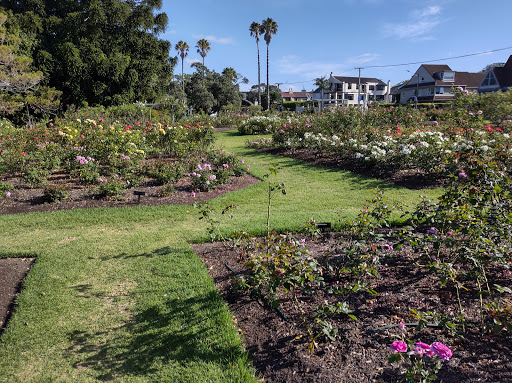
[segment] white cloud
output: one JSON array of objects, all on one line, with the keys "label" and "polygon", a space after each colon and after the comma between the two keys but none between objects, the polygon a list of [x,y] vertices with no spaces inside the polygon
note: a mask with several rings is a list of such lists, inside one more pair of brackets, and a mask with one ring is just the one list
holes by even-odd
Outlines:
[{"label": "white cloud", "polygon": [[433,16],[440,14],[441,10],[441,6],[430,6],[420,10],[416,10],[413,14],[417,17],[419,18]]},{"label": "white cloud", "polygon": [[347,59],[348,63],[355,64],[362,64],[370,62],[375,60],[380,56],[377,54],[370,53],[366,53]]},{"label": "white cloud", "polygon": [[186,58],[185,61],[186,63],[191,65],[192,64],[198,62],[196,63],[200,63],[202,62],[198,59],[194,58],[195,59],[190,58]]},{"label": "white cloud", "polygon": [[431,40],[435,38],[431,34],[441,22],[440,18],[442,9],[440,6],[429,6],[424,8],[413,11],[409,16],[407,22],[402,22],[386,23],[383,27],[383,36],[400,39]]},{"label": "white cloud", "polygon": [[235,40],[233,38],[229,37],[219,37],[211,35],[193,35],[194,38],[201,39],[205,39],[209,41],[210,42],[215,42],[221,44],[234,44]]}]

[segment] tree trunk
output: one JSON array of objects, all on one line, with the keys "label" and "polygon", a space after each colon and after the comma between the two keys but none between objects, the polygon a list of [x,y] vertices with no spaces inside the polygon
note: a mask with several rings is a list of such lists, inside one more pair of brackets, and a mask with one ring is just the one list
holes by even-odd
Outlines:
[{"label": "tree trunk", "polygon": [[270,99],[269,80],[269,45],[267,42],[267,75],[266,79],[267,83],[267,87],[266,91],[267,95],[267,110],[270,110]]},{"label": "tree trunk", "polygon": [[184,93],[184,59],[182,56],[182,89]]},{"label": "tree trunk", "polygon": [[258,105],[262,106],[261,105],[261,88],[260,69],[260,59],[259,44],[257,40],[257,47],[258,65]]}]

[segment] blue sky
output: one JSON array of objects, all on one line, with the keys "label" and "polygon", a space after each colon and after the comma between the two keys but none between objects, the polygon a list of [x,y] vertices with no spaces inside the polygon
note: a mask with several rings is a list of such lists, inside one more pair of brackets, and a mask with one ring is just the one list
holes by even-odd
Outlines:
[{"label": "blue sky", "polygon": [[[423,63],[446,64],[456,71],[478,72],[489,63],[505,62],[512,53],[511,0],[344,0],[309,1],[303,0],[202,0],[174,1],[164,0],[163,10],[169,17],[168,29],[159,37],[171,42],[173,46],[180,40],[187,42],[191,49],[185,60],[185,73],[192,73],[191,62],[202,60],[194,47],[199,39],[206,38],[211,44],[211,49],[205,59],[205,66],[220,73],[226,67],[231,67],[249,79],[249,85],[241,85],[244,90],[257,83],[257,57],[256,42],[249,32],[250,23],[271,17],[278,23],[278,31],[270,43],[270,84],[282,83],[281,90],[312,90],[315,78],[332,74],[340,76],[358,76],[357,67],[364,67],[360,76],[378,78],[393,85],[410,77],[420,64],[380,67],[374,67],[407,63]],[[260,46],[262,83],[266,78],[266,44],[261,37]],[[438,61],[434,60],[479,53],[488,53],[464,58]],[[181,73],[181,62],[175,69],[176,74]],[[178,53],[173,49],[170,54],[174,57]],[[507,48],[496,52],[488,51]]]}]

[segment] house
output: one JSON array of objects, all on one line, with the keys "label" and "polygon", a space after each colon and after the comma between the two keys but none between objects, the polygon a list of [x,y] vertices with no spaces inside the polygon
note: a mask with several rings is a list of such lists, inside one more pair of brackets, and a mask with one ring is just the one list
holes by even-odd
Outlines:
[{"label": "house", "polygon": [[478,93],[482,93],[496,91],[500,90],[505,91],[512,88],[512,54],[503,67],[494,67],[488,70],[478,89]]},{"label": "house", "polygon": [[315,90],[313,98],[315,100],[323,101],[323,106],[328,107],[345,106],[365,104],[374,100],[382,102],[391,102],[390,91],[390,82],[386,83],[376,78],[357,77],[335,76],[331,73],[328,79],[328,89],[323,90],[319,88]]},{"label": "house", "polygon": [[311,92],[307,92],[304,90],[299,92],[295,92],[290,88],[288,92],[281,91],[281,95],[283,99],[283,102],[288,101],[307,101],[312,99],[312,94]]},{"label": "house", "polygon": [[448,101],[453,99],[454,95],[452,91],[452,87],[459,87],[464,90],[473,91],[477,91],[485,75],[484,73],[456,72],[451,69],[448,65],[440,65],[422,64],[408,82],[400,87],[400,103],[404,104],[414,100],[418,102]]}]

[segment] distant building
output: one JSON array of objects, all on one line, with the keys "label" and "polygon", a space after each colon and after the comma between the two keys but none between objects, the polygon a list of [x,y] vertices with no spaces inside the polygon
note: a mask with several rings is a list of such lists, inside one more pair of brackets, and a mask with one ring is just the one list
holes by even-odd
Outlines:
[{"label": "distant building", "polygon": [[288,92],[281,91],[281,95],[283,99],[283,102],[290,101],[307,101],[312,99],[312,93],[310,92],[302,91],[298,92],[292,91],[294,90],[290,88]]},{"label": "distant building", "polygon": [[490,69],[486,72],[484,77],[478,89],[480,93],[496,91],[500,90],[505,91],[512,88],[512,54],[508,59],[506,63],[503,67],[495,67]]},{"label": "distant building", "polygon": [[452,90],[453,87],[460,87],[464,90],[473,91],[477,91],[486,73],[455,72],[447,65],[433,65],[425,64],[420,66],[408,82],[400,87],[400,102],[402,104],[415,101],[420,102],[447,101],[452,100],[454,96]]},{"label": "distant building", "polygon": [[[334,76],[331,72],[328,82],[328,89],[323,89],[323,100],[322,97],[322,91],[319,87],[314,93],[313,99],[323,101],[324,107],[348,106],[353,105],[364,105],[373,101],[387,102],[391,102],[390,89],[390,83],[385,83],[377,78]],[[359,90],[359,83],[361,86]]]}]

